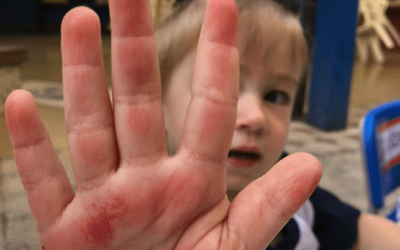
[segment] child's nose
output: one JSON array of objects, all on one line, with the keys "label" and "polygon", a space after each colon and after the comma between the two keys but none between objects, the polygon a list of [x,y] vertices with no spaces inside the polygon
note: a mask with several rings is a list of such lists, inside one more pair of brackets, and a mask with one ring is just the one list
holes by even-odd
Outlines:
[{"label": "child's nose", "polygon": [[262,102],[257,96],[253,95],[246,95],[248,96],[243,96],[239,98],[238,103],[238,109],[236,123],[236,129],[242,130],[246,130],[249,132],[260,134],[260,133],[264,133],[267,129],[267,121],[265,113],[263,110]]}]

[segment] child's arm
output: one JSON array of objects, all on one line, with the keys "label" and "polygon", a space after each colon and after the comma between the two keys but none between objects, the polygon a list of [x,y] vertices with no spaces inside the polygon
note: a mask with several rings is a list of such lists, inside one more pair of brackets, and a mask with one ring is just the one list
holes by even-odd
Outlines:
[{"label": "child's arm", "polygon": [[356,250],[399,250],[400,248],[400,227],[392,222],[382,217],[370,214],[363,213],[360,216],[358,223],[358,238],[356,243],[353,249]]},{"label": "child's arm", "polygon": [[236,47],[237,12],[234,0],[208,0],[205,19],[199,43],[193,88],[193,93],[179,150],[173,157],[168,156],[162,107],[160,78],[149,3],[144,0],[110,0],[112,39],[113,107],[110,102],[105,78],[99,20],[93,11],[82,7],[72,10],[64,19],[62,27],[63,83],[68,146],[77,188],[74,193],[40,117],[32,96],[24,91],[15,91],[8,98],[6,104],[6,117],[18,170],[26,191],[29,204],[36,222],[41,249],[50,250],[161,249],[165,250],[176,249],[263,249],[307,199],[321,178],[321,167],[316,159],[306,154],[295,154],[281,161],[270,171],[243,190],[231,204],[226,196],[226,173],[225,164],[235,124],[239,76],[239,54]]}]

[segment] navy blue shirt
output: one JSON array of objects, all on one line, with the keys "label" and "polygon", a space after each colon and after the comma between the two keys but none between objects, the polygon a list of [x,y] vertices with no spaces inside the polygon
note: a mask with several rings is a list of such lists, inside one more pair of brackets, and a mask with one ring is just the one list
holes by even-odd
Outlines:
[{"label": "navy blue shirt", "polygon": [[[360,215],[360,211],[342,202],[336,197],[330,193],[318,187],[317,187],[307,202],[293,217],[281,231],[282,239],[275,247],[268,247],[267,250],[280,250],[303,249],[311,250],[311,249],[334,250],[346,250],[351,248],[356,242],[358,234],[358,219]],[[288,155],[284,154],[282,158]]]}]

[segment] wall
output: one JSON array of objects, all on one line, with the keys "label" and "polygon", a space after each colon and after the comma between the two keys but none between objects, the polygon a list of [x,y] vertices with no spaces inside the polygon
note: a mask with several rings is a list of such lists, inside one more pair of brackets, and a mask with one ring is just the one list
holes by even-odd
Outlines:
[{"label": "wall", "polygon": [[37,23],[39,19],[39,9],[38,0],[0,0],[0,24],[15,23]]}]

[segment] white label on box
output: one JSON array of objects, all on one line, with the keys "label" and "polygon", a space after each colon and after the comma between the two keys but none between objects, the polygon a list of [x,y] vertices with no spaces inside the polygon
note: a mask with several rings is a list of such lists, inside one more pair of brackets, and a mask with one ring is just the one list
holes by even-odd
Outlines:
[{"label": "white label on box", "polygon": [[400,118],[396,118],[382,125],[378,129],[378,142],[380,162],[383,171],[385,172],[390,169],[397,164],[400,163]]}]

